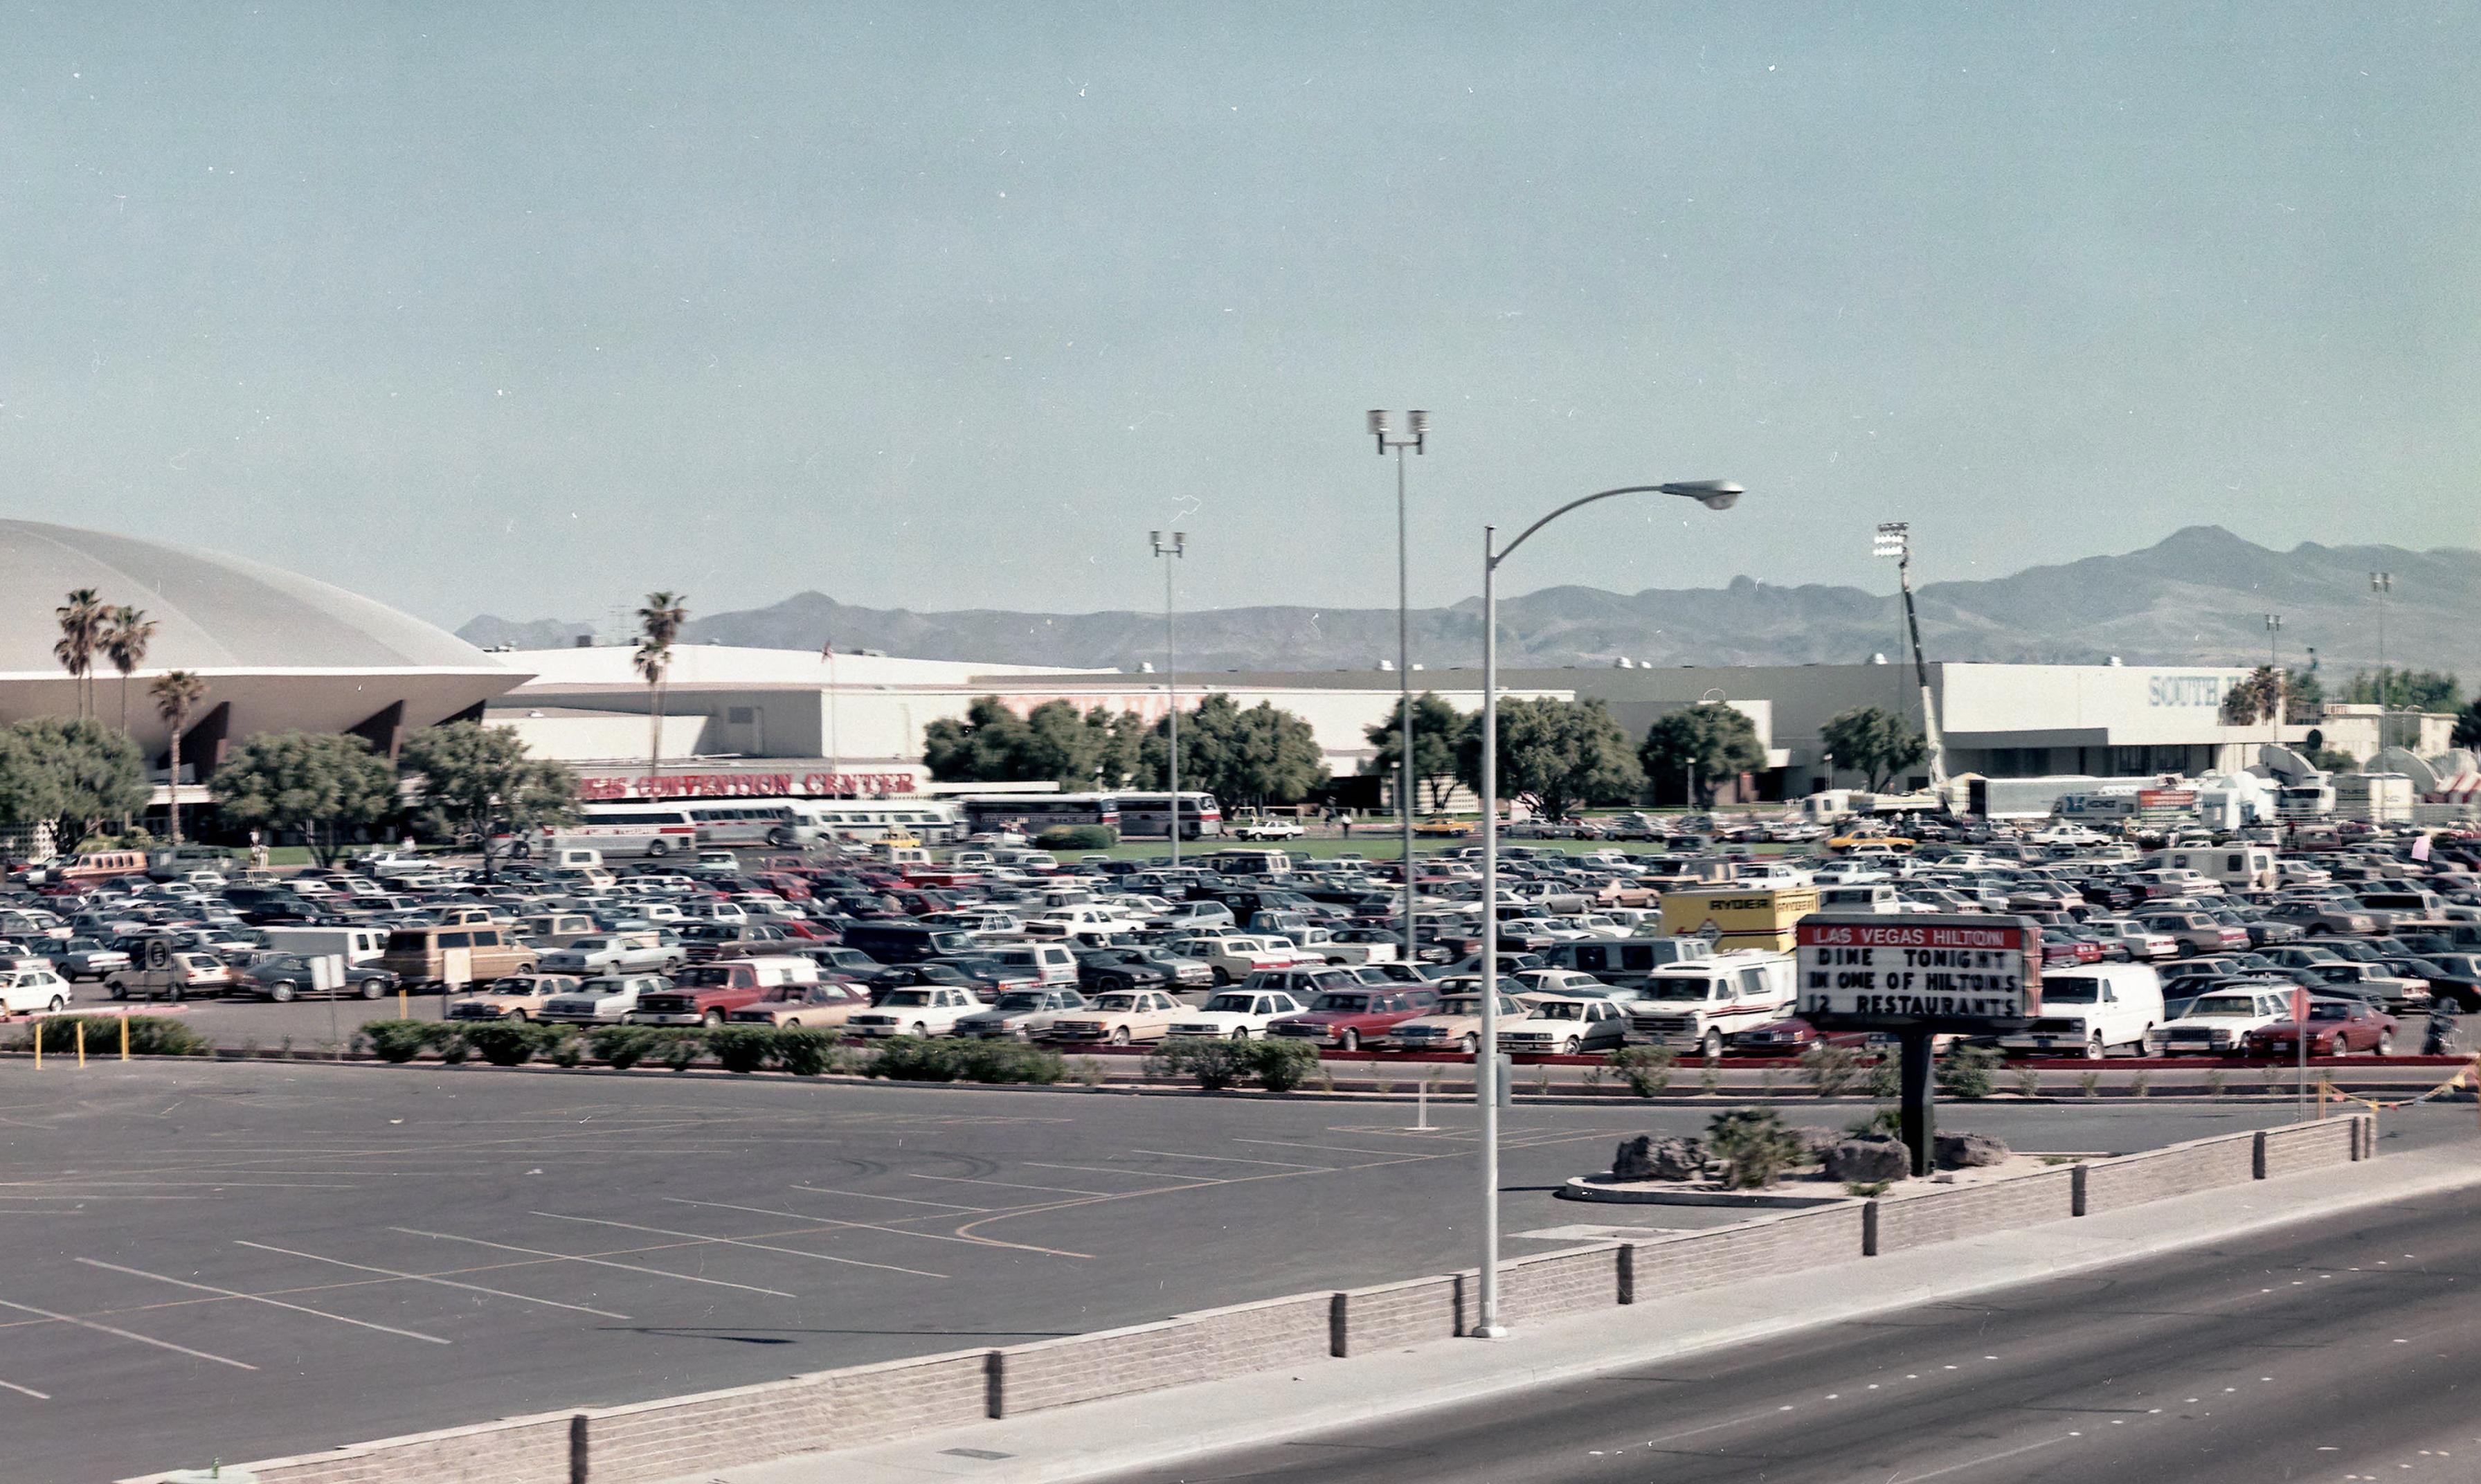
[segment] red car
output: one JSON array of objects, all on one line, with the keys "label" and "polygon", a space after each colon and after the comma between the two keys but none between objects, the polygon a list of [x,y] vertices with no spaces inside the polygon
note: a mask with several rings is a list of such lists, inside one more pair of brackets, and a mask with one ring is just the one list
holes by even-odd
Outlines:
[{"label": "red car", "polygon": [[1398,1024],[1434,1011],[1439,1002],[1435,990],[1416,987],[1384,988],[1372,987],[1365,990],[1332,991],[1317,996],[1307,1012],[1271,1021],[1266,1034],[1314,1042],[1348,1052],[1358,1050],[1365,1042],[1382,1038]]},{"label": "red car", "polygon": [[769,990],[755,968],[747,963],[722,962],[691,965],[674,976],[670,991],[641,993],[627,1019],[640,1024],[671,1025],[722,1025],[732,1012],[759,1002]]},{"label": "red car", "polygon": [[[2310,1055],[2339,1056],[2363,1051],[2375,1055],[2390,1055],[2398,1024],[2395,1018],[2358,1000],[2317,998],[2311,1002],[2308,1028]],[[2249,1032],[2243,1043],[2248,1054],[2275,1057],[2297,1056],[2300,1047],[2300,1027],[2297,1021],[2276,1023]]]},{"label": "red car", "polygon": [[1810,1046],[1823,1040],[1829,1044],[1859,1048],[1867,1044],[1867,1036],[1861,1032],[1843,1032],[1823,1036],[1810,1022],[1798,1017],[1787,1017],[1733,1032],[1725,1040],[1726,1054],[1764,1055],[1798,1055]]}]

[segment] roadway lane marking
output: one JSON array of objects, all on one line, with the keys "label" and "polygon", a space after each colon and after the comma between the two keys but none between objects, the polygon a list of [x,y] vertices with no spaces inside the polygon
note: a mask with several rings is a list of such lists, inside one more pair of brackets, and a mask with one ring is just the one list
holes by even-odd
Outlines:
[{"label": "roadway lane marking", "polygon": [[570,1304],[453,1280],[435,1275],[414,1273],[359,1263],[243,1239],[236,1239],[235,1244],[254,1249],[340,1266],[353,1270],[382,1275],[395,1279],[431,1284],[624,1321],[630,1319],[629,1315],[588,1306]]},{"label": "roadway lane marking", "polygon": [[796,1185],[787,1188],[812,1193],[822,1193],[870,1199],[901,1204],[930,1207],[952,1211],[976,1212],[988,1212],[990,1208],[933,1202],[865,1192]]},{"label": "roadway lane marking", "polygon": [[554,1252],[448,1234],[392,1226],[386,1229],[406,1235],[469,1243],[541,1259],[579,1263],[700,1285],[718,1287],[793,1300],[797,1295],[786,1291],[667,1271],[641,1265],[613,1262],[597,1258]]},{"label": "roadway lane marking", "polygon": [[2024,1454],[2071,1440],[2082,1434],[2071,1433],[2000,1452],[1985,1455],[1924,1472],[1890,1478],[1889,1484],[1915,1484]]},{"label": "roadway lane marking", "polygon": [[326,1318],[348,1325],[431,1343],[444,1345],[453,1342],[443,1338],[354,1318],[264,1296],[179,1279],[141,1269],[81,1257],[74,1260],[82,1264],[233,1299],[240,1299],[305,1315]]},{"label": "roadway lane marking", "polygon": [[256,1371],[258,1367],[226,1357],[191,1348],[121,1329],[0,1298],[0,1306],[151,1346],[246,1370]]},{"label": "roadway lane marking", "polygon": [[605,1219],[536,1211],[528,1212],[538,1217],[612,1227],[617,1229],[685,1238],[691,1241],[731,1245],[806,1258],[829,1263],[942,1280],[950,1275],[775,1245],[752,1239],[711,1236]]}]

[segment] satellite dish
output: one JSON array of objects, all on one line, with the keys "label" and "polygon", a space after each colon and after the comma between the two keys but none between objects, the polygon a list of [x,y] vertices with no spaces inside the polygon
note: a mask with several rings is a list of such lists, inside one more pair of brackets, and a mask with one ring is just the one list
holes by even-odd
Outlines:
[{"label": "satellite dish", "polygon": [[2439,785],[2438,776],[2430,764],[2408,749],[2398,746],[2382,749],[2371,762],[2370,770],[2401,773],[2410,779],[2415,797],[2424,797],[2437,792]]},{"label": "satellite dish", "polygon": [[2297,786],[2308,782],[2318,770],[2292,749],[2269,742],[2259,748],[2260,763],[2273,777],[2285,784]]}]

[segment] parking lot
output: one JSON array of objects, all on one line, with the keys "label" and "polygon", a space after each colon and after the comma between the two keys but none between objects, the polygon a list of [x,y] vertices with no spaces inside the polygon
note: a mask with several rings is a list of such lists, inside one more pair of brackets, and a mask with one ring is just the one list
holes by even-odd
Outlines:
[{"label": "parking lot", "polygon": [[[1442,1106],[1423,1133],[1402,1104],[1346,1105],[378,1068],[156,1063],[35,1073],[23,1062],[0,1068],[0,1115],[10,1130],[0,1204],[14,1259],[0,1285],[0,1412],[8,1413],[14,1477],[99,1477],[291,1451],[531,1411],[632,1400],[902,1355],[1101,1328],[1255,1297],[1451,1269],[1471,1261],[1471,1109]],[[1580,1239],[1605,1223],[1678,1228],[1733,1219],[1731,1211],[1580,1207],[1550,1197],[1564,1177],[1601,1167],[1619,1136],[1702,1127],[1698,1110],[1520,1108],[1509,1116],[1502,1202],[1512,1253]],[[2288,1109],[1989,1108],[1968,1121],[2037,1151],[2132,1148],[2288,1117]],[[2465,1130],[2469,1108],[2394,1118],[2390,1132],[2414,1140]]]}]

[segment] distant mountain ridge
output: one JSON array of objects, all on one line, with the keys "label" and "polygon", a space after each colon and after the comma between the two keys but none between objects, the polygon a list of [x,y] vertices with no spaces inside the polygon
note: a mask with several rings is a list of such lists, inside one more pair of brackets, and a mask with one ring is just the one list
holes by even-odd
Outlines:
[{"label": "distant mountain ridge", "polygon": [[[2213,526],[2187,527],[2144,550],[2026,569],[2003,578],[1928,584],[1917,592],[1928,657],[1947,661],[2222,664],[2264,663],[2267,612],[2282,613],[2281,658],[2297,667],[2314,646],[2322,670],[2339,677],[2378,663],[2378,612],[2367,581],[2372,570],[2395,575],[2386,612],[2386,662],[2475,674],[2472,621],[2481,612],[2481,550],[2303,545],[2280,554]],[[1854,663],[1899,652],[1897,598],[1847,586],[1778,586],[1739,576],[1721,589],[1648,589],[1632,594],[1561,586],[1501,601],[1503,665],[1608,665],[1622,658],[1658,666]],[[692,616],[684,641],[814,650],[825,641],[909,657],[1068,667],[1136,667],[1162,659],[1162,615],[1136,612],[1052,614],[979,610],[932,612],[857,608],[808,590],[768,607]],[[1181,667],[1202,671],[1368,669],[1396,655],[1396,610],[1270,606],[1186,612],[1180,617]],[[1411,613],[1413,658],[1432,669],[1473,665],[1479,660],[1479,602]],[[559,620],[513,621],[484,614],[457,631],[478,646],[559,647],[596,626]]]}]

